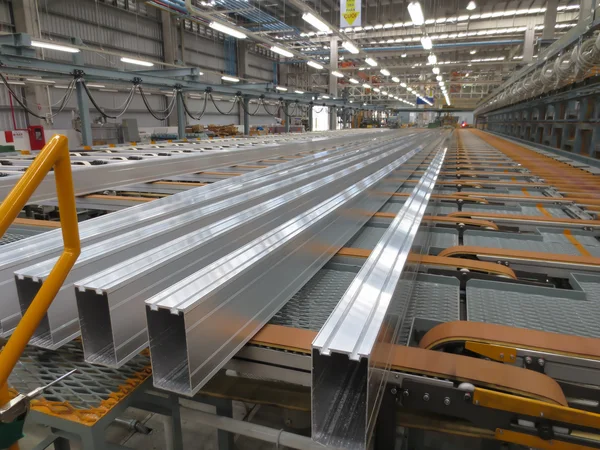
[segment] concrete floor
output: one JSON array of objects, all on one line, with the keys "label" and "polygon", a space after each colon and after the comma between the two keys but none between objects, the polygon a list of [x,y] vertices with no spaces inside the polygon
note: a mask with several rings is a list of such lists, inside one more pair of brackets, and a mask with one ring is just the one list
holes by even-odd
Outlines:
[{"label": "concrete floor", "polygon": [[[113,424],[106,429],[106,438],[108,442],[120,444],[133,449],[146,450],[167,450],[163,422],[165,417],[130,407],[122,417],[124,419],[136,419],[152,429],[152,434],[146,435],[130,431],[124,426]],[[240,402],[233,402],[233,415],[235,419],[244,420],[278,429],[284,429],[301,434],[309,435],[310,413],[299,413],[293,412],[291,416],[286,414],[281,408],[266,406],[244,404]],[[205,426],[199,423],[197,419],[197,412],[187,406],[213,413],[214,407],[196,402],[181,400],[181,409],[184,449],[205,450],[218,450],[216,429]],[[31,450],[49,434],[49,428],[35,424],[26,423],[25,430],[25,437],[19,442],[21,450]],[[267,450],[276,449],[276,445],[243,436],[235,435],[235,449],[242,450]],[[82,450],[81,443],[73,443],[72,450]],[[297,424],[299,429],[291,429]]]}]

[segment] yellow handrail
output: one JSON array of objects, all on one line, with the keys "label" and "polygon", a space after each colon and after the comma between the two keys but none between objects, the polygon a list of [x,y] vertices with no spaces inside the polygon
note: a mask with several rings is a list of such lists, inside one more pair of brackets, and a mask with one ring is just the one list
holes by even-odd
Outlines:
[{"label": "yellow handrail", "polygon": [[0,405],[6,404],[9,400],[7,380],[10,374],[59,290],[80,253],[80,243],[76,208],[67,137],[55,134],[48,142],[0,206],[0,237],[4,235],[7,229],[23,208],[33,193],[53,166],[56,186],[64,248],[63,252],[9,339],[0,353]]}]

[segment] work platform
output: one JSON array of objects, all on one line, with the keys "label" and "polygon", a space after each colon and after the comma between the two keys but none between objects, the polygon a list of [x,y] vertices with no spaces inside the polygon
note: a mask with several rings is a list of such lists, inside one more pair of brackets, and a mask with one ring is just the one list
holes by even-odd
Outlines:
[{"label": "work platform", "polygon": [[[131,183],[111,184],[106,190],[81,192],[76,202],[82,219],[123,214],[136,205],[150,205],[179,194],[218,188],[221,184],[249,174],[259,190],[264,176],[276,177],[282,164],[288,164],[280,182],[295,188],[294,175],[313,182],[346,169],[349,183],[367,178],[367,163],[383,175],[379,199],[360,210],[369,215],[342,229],[339,245],[297,286],[268,319],[268,323],[203,384],[192,384],[187,396],[216,406],[219,415],[231,414],[230,401],[236,400],[313,413],[313,442],[333,448],[366,448],[366,443],[385,449],[400,426],[404,448],[426,448],[426,434],[447,433],[458,436],[459,444],[449,438],[446,448],[487,448],[500,443],[541,448],[600,448],[600,441],[594,433],[600,428],[598,378],[600,343],[600,238],[600,190],[595,167],[528,148],[479,130],[461,130],[450,133],[404,130],[356,133],[353,137],[317,135],[311,138],[213,141],[199,144],[179,143],[161,146],[160,151],[217,151],[235,146],[241,150],[234,163],[208,166],[149,179],[148,173]],[[152,363],[162,354],[154,347],[150,324],[150,356],[147,349],[113,363],[91,364],[84,339],[50,343],[39,336],[34,346],[29,346],[9,380],[20,393],[37,387],[76,367],[79,371],[32,402],[31,420],[53,427],[52,439],[66,447],[69,439],[81,439],[86,449],[116,448],[104,442],[104,429],[130,405],[172,417],[174,449],[181,448],[178,400],[183,389],[152,380]],[[369,368],[368,379],[381,381],[376,400],[366,408],[367,415],[381,410],[378,421],[369,416],[364,423],[364,436],[342,436],[326,412],[314,400],[328,398],[324,392],[315,394],[315,376],[326,357],[345,364],[366,345],[363,339],[345,354],[339,337],[354,309],[340,310],[346,300],[356,308],[358,279],[365,286],[389,248],[401,249],[407,244],[401,273],[390,272],[396,297],[384,311],[396,355]],[[51,212],[56,202],[48,192],[24,216],[16,220],[0,243],[16,248],[14,242],[58,227]],[[84,278],[111,267],[107,265],[70,282],[70,289],[93,289],[93,282]],[[360,415],[361,408],[332,395],[330,402],[348,414]],[[414,241],[392,244],[414,222]],[[295,165],[304,158],[314,158],[314,175]],[[224,432],[219,435],[220,449],[232,448],[231,436]],[[136,154],[157,149],[129,147],[110,151]],[[25,277],[34,277],[35,273],[23,265],[16,269]],[[83,254],[89,238],[82,227]],[[366,334],[376,326],[372,321],[364,324]],[[298,205],[298,211],[315,206],[309,202]],[[506,395],[505,410],[495,396]],[[327,333],[337,319],[337,335]],[[149,324],[155,308],[146,307]],[[545,420],[531,419],[533,409]],[[545,404],[562,408],[560,415]],[[319,428],[323,422],[331,425],[329,431]],[[315,205],[323,195],[315,191]],[[410,153],[421,142],[422,151]],[[431,361],[425,357],[439,351]],[[375,304],[372,316],[380,314]],[[415,213],[408,209],[416,201]],[[170,157],[153,155],[149,159]]]}]

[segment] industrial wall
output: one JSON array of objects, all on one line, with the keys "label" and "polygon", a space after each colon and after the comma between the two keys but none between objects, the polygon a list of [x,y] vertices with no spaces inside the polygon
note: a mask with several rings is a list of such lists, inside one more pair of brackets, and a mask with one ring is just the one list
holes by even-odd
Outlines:
[{"label": "industrial wall", "polygon": [[[221,82],[220,75],[209,71],[235,74],[238,70],[236,42],[227,42],[221,34],[188,21],[182,21],[183,31],[179,26],[179,19],[172,19],[171,31],[175,49],[164,49],[163,27],[160,11],[140,1],[126,0],[74,0],[52,1],[34,1],[43,39],[64,41],[72,37],[80,37],[87,46],[103,49],[107,53],[82,52],[86,65],[119,69],[132,70],[132,65],[126,65],[119,60],[122,55],[157,61],[166,61],[165,53],[172,53],[174,62],[208,71],[200,78],[208,83],[217,84]],[[270,51],[250,45],[246,52],[244,67],[239,69],[253,82],[272,82],[274,60]],[[26,126],[25,114],[17,105],[11,108],[6,88],[0,85],[0,130]],[[166,121],[157,121],[148,112],[137,95],[128,111],[120,118],[136,118],[140,127],[167,126]],[[127,96],[127,86],[123,86],[118,93],[92,89],[93,95],[102,107],[117,108],[123,104]],[[220,115],[210,102],[206,113],[201,122],[205,124],[240,124],[240,106],[236,106],[229,116]],[[71,128],[73,119],[78,113],[74,94],[66,109],[54,119],[54,124],[48,128],[61,129]],[[0,0],[0,32],[16,32],[11,11],[12,3],[23,0]],[[50,105],[58,103],[65,93],[64,89],[43,86],[45,103],[41,105],[43,112],[47,111],[49,98]],[[45,50],[40,55],[47,60],[71,62],[71,54]],[[154,94],[149,99],[152,107],[160,110],[166,107],[169,97]],[[273,123],[275,119],[263,113],[250,119],[253,124]],[[201,111],[202,101],[189,99],[188,103],[192,111]],[[232,109],[229,102],[218,102],[219,109],[226,111]],[[90,111],[92,118],[99,119],[100,115],[93,107]],[[14,90],[22,96],[23,87],[13,86]],[[199,122],[189,118],[190,125]],[[69,80],[65,81],[59,85],[66,86]]]}]

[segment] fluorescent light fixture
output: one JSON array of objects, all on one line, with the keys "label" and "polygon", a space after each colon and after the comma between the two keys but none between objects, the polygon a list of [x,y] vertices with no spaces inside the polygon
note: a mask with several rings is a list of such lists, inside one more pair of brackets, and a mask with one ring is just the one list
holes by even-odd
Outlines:
[{"label": "fluorescent light fixture", "polygon": [[105,88],[105,85],[93,84],[89,84],[88,82],[87,87],[96,88]]},{"label": "fluorescent light fixture", "polygon": [[442,79],[443,79],[441,75],[437,75],[439,76],[436,76],[436,80],[438,81],[442,81]]},{"label": "fluorescent light fixture", "polygon": [[432,70],[433,73],[437,75],[440,74],[440,70],[439,67],[434,67]]},{"label": "fluorescent light fixture", "polygon": [[120,92],[116,89],[100,89],[101,92],[110,92],[115,93]]},{"label": "fluorescent light fixture", "polygon": [[443,81],[439,81],[439,84],[442,88],[445,84],[445,82]]},{"label": "fluorescent light fixture", "polygon": [[332,71],[331,74],[332,75],[339,78],[343,78],[344,76],[341,72],[337,71]]},{"label": "fluorescent light fixture", "polygon": [[327,95],[322,95],[322,97],[320,98],[325,99],[329,99],[331,98]]},{"label": "fluorescent light fixture", "polygon": [[413,92],[414,92],[412,88],[411,87],[407,87],[407,91],[412,93]]},{"label": "fluorescent light fixture", "polygon": [[380,72],[382,74],[385,76],[389,76],[390,74],[389,70],[385,69],[381,69]]},{"label": "fluorescent light fixture", "polygon": [[343,47],[351,53],[353,54],[357,54],[359,53],[359,49],[353,44],[349,41],[345,41],[342,43],[342,47]]},{"label": "fluorescent light fixture", "polygon": [[433,45],[432,44],[431,38],[428,36],[424,36],[420,39],[423,49],[428,50],[432,49]]},{"label": "fluorescent light fixture", "polygon": [[292,57],[294,56],[292,52],[289,51],[276,46],[272,46],[271,48],[271,52],[272,51],[286,57]]},{"label": "fluorescent light fixture", "polygon": [[414,25],[419,26],[423,25],[425,21],[423,13],[422,8],[419,1],[415,1],[408,4],[408,10],[412,21]]},{"label": "fluorescent light fixture", "polygon": [[349,81],[354,84],[358,84],[359,82],[359,81],[353,78],[352,79],[351,77]]},{"label": "fluorescent light fixture", "polygon": [[475,50],[471,50],[470,53],[472,55],[477,53],[477,51]]},{"label": "fluorescent light fixture", "polygon": [[55,81],[50,80],[46,80],[39,78],[26,78],[26,81],[35,82],[33,83],[51,84],[55,84]]},{"label": "fluorescent light fixture", "polygon": [[304,91],[297,90],[293,91],[297,94],[304,94]]},{"label": "fluorescent light fixture", "polygon": [[397,83],[401,82],[399,81],[401,80],[397,77],[392,77],[392,81],[396,82]]},{"label": "fluorescent light fixture", "polygon": [[[52,86],[53,88],[64,89],[68,89],[69,87],[70,86],[62,85],[56,85]],[[26,83],[21,83],[24,84]]]},{"label": "fluorescent light fixture", "polygon": [[428,60],[429,64],[433,64],[432,65],[437,63],[437,58],[435,54],[431,54],[428,56]]},{"label": "fluorescent light fixture", "polygon": [[233,82],[236,83],[240,81],[239,78],[238,78],[231,76],[229,76],[225,75],[221,77],[222,80],[227,81]]},{"label": "fluorescent light fixture", "polygon": [[377,93],[379,93],[382,91],[378,88],[374,88],[373,91]]},{"label": "fluorescent light fixture", "polygon": [[323,32],[327,32],[331,31],[328,25],[311,13],[305,13],[302,15],[302,19],[310,24],[315,28],[318,30]]},{"label": "fluorescent light fixture", "polygon": [[214,21],[209,23],[209,27],[217,31],[219,31],[225,34],[235,37],[239,39],[244,39],[248,36],[242,32],[235,29]]},{"label": "fluorescent light fixture", "polygon": [[361,86],[366,89],[370,89],[371,87],[369,84],[365,83]]},{"label": "fluorescent light fixture", "polygon": [[279,91],[288,91],[288,88],[280,86],[276,86],[275,89]]},{"label": "fluorescent light fixture", "polygon": [[[26,83],[22,81],[14,80],[7,80],[7,83],[13,85],[25,85]],[[57,87],[59,86],[54,86]],[[66,86],[65,87],[66,89]]]},{"label": "fluorescent light fixture", "polygon": [[30,45],[34,47],[42,48],[59,51],[71,53],[79,53],[80,49],[72,47],[61,45],[50,43],[40,41],[32,40]]},{"label": "fluorescent light fixture", "polygon": [[388,92],[386,91],[382,91],[381,94],[385,96],[386,95],[388,95]]},{"label": "fluorescent light fixture", "polygon": [[407,86],[407,84],[403,82],[399,84],[401,85],[400,86],[404,88],[408,87]]},{"label": "fluorescent light fixture", "polygon": [[468,4],[466,8],[468,10],[475,10],[477,6],[476,7],[476,3],[472,0],[468,3]]},{"label": "fluorescent light fixture", "polygon": [[146,61],[131,58],[125,57],[120,58],[121,63],[122,62],[137,65],[143,66],[150,67],[154,66],[154,63]]},{"label": "fluorescent light fixture", "polygon": [[323,67],[322,65],[317,63],[313,61],[308,61],[307,64],[308,65],[314,68],[319,70],[323,69]]},{"label": "fluorescent light fixture", "polygon": [[376,67],[378,64],[374,59],[370,58],[366,58],[365,61],[368,64],[373,67]]},{"label": "fluorescent light fixture", "polygon": [[397,96],[392,97],[397,100],[399,100],[399,97]]},{"label": "fluorescent light fixture", "polygon": [[402,59],[403,58],[406,58],[408,56],[406,55],[408,54],[405,53],[401,54]]}]

